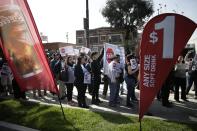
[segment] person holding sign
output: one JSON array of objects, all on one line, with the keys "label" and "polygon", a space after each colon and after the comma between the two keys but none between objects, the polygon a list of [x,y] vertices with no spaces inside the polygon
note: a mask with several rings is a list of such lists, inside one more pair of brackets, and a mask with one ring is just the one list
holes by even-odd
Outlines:
[{"label": "person holding sign", "polygon": [[103,48],[101,55],[99,56],[98,52],[93,52],[91,55],[92,60],[93,60],[91,64],[92,74],[92,85],[93,89],[92,96],[92,104],[100,105],[98,104],[102,101],[99,100],[99,88],[101,81],[101,61],[103,57],[104,53],[104,49]]},{"label": "person holding sign", "polygon": [[125,77],[125,81],[127,85],[127,97],[126,106],[129,107],[133,107],[132,102],[131,104],[131,100],[137,100],[135,96],[135,87],[137,80],[137,75],[136,75],[138,70],[139,70],[138,64],[134,56],[132,55],[128,55],[126,61],[125,69],[126,73]]},{"label": "person holding sign", "polygon": [[118,102],[118,95],[117,95],[119,90],[120,84],[119,80],[117,79],[119,78],[122,71],[119,67],[120,67],[119,65],[119,61],[118,56],[114,56],[110,59],[114,60],[110,62],[108,70],[109,84],[110,89],[110,93],[109,106],[112,107],[116,107],[116,105]]},{"label": "person holding sign", "polygon": [[84,77],[84,82],[85,84],[88,88],[89,94],[92,94],[91,78],[91,71],[90,60],[89,56],[85,56],[85,61],[84,66],[86,70]]}]

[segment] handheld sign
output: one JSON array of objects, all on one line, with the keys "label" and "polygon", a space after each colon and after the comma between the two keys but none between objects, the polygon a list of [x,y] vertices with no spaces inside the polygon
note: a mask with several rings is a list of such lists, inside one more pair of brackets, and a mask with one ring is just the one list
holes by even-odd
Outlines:
[{"label": "handheld sign", "polygon": [[80,49],[81,54],[82,53],[88,54],[91,50],[89,48],[83,47]]},{"label": "handheld sign", "polygon": [[157,93],[160,89],[165,80],[175,64],[176,61],[181,52],[184,48],[197,26],[193,21],[181,15],[170,13],[159,15],[150,20],[145,27],[143,32],[141,44],[140,59],[140,94],[139,117],[140,122],[144,114],[148,109]]},{"label": "handheld sign", "polygon": [[65,46],[67,47],[63,47],[59,48],[59,49],[61,56],[72,55],[74,55],[74,50],[73,46]]},{"label": "handheld sign", "polygon": [[120,47],[117,45],[106,43],[104,45],[104,58],[103,60],[104,74],[106,74],[107,76],[108,72],[108,65],[110,64],[111,60],[111,58],[115,55],[120,55],[120,64],[121,68],[124,68],[125,60],[125,56],[124,47]]},{"label": "handheld sign", "polygon": [[77,56],[79,55],[79,49],[74,49],[74,55]]}]

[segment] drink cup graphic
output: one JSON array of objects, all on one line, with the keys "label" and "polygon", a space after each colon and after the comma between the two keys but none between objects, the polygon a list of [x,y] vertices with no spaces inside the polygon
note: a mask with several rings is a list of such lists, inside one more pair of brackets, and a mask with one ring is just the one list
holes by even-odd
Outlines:
[{"label": "drink cup graphic", "polygon": [[8,52],[10,57],[13,62],[18,74],[19,75],[24,78],[27,78],[35,75],[41,72],[42,72],[42,65],[34,48],[34,44],[32,36],[25,18],[24,15],[19,6],[15,5],[7,5],[3,6],[0,6],[0,32],[1,40],[3,44],[3,46]]}]

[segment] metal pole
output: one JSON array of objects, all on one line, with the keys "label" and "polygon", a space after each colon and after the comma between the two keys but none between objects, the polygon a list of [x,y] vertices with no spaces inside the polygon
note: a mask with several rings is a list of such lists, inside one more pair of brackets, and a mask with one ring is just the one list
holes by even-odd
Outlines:
[{"label": "metal pole", "polygon": [[142,124],[140,119],[139,123],[140,121],[140,127],[139,131],[142,131]]},{"label": "metal pole", "polygon": [[61,107],[63,117],[66,122],[65,112],[64,114],[64,112],[62,104],[59,93],[58,95],[58,99]]},{"label": "metal pole", "polygon": [[68,31],[66,35],[67,42],[68,44]]},{"label": "metal pole", "polygon": [[86,35],[86,46],[88,49],[90,45],[89,44],[89,0],[86,0],[86,16],[87,22]]}]

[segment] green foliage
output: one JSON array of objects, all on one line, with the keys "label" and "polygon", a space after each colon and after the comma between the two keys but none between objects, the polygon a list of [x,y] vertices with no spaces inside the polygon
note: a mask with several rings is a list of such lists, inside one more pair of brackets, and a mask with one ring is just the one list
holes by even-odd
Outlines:
[{"label": "green foliage", "polygon": [[153,12],[153,5],[151,1],[143,0],[108,0],[105,7],[103,8],[102,13],[102,14],[111,25],[112,27],[117,28],[124,29],[128,30],[133,31],[137,29],[137,27],[141,27],[144,23],[146,19],[146,18],[151,16]]},{"label": "green foliage", "polygon": [[[117,114],[106,113],[94,112],[87,110],[78,109],[64,108],[64,110],[66,117],[66,121],[64,121],[61,112],[60,107],[41,105],[34,103],[28,102],[24,102],[12,100],[5,100],[0,102],[0,120],[14,123],[40,130],[45,131],[82,131],[80,130],[89,131],[129,131],[127,130],[134,131],[138,131],[139,127],[138,118],[134,117]],[[193,131],[197,129],[197,125],[178,123],[159,120],[153,119],[144,119],[142,123],[143,131]]]},{"label": "green foliage", "polygon": [[[152,0],[108,0],[105,7],[104,7],[102,11],[102,15],[105,17],[107,22],[114,28],[125,30],[125,41],[129,41],[127,40],[131,39],[131,33],[132,33],[134,38],[136,38],[138,33],[136,32],[141,28],[142,28],[145,23],[149,17],[153,14],[153,5]],[[124,46],[127,47],[127,45]],[[127,48],[126,48],[124,49],[129,49]]]}]

